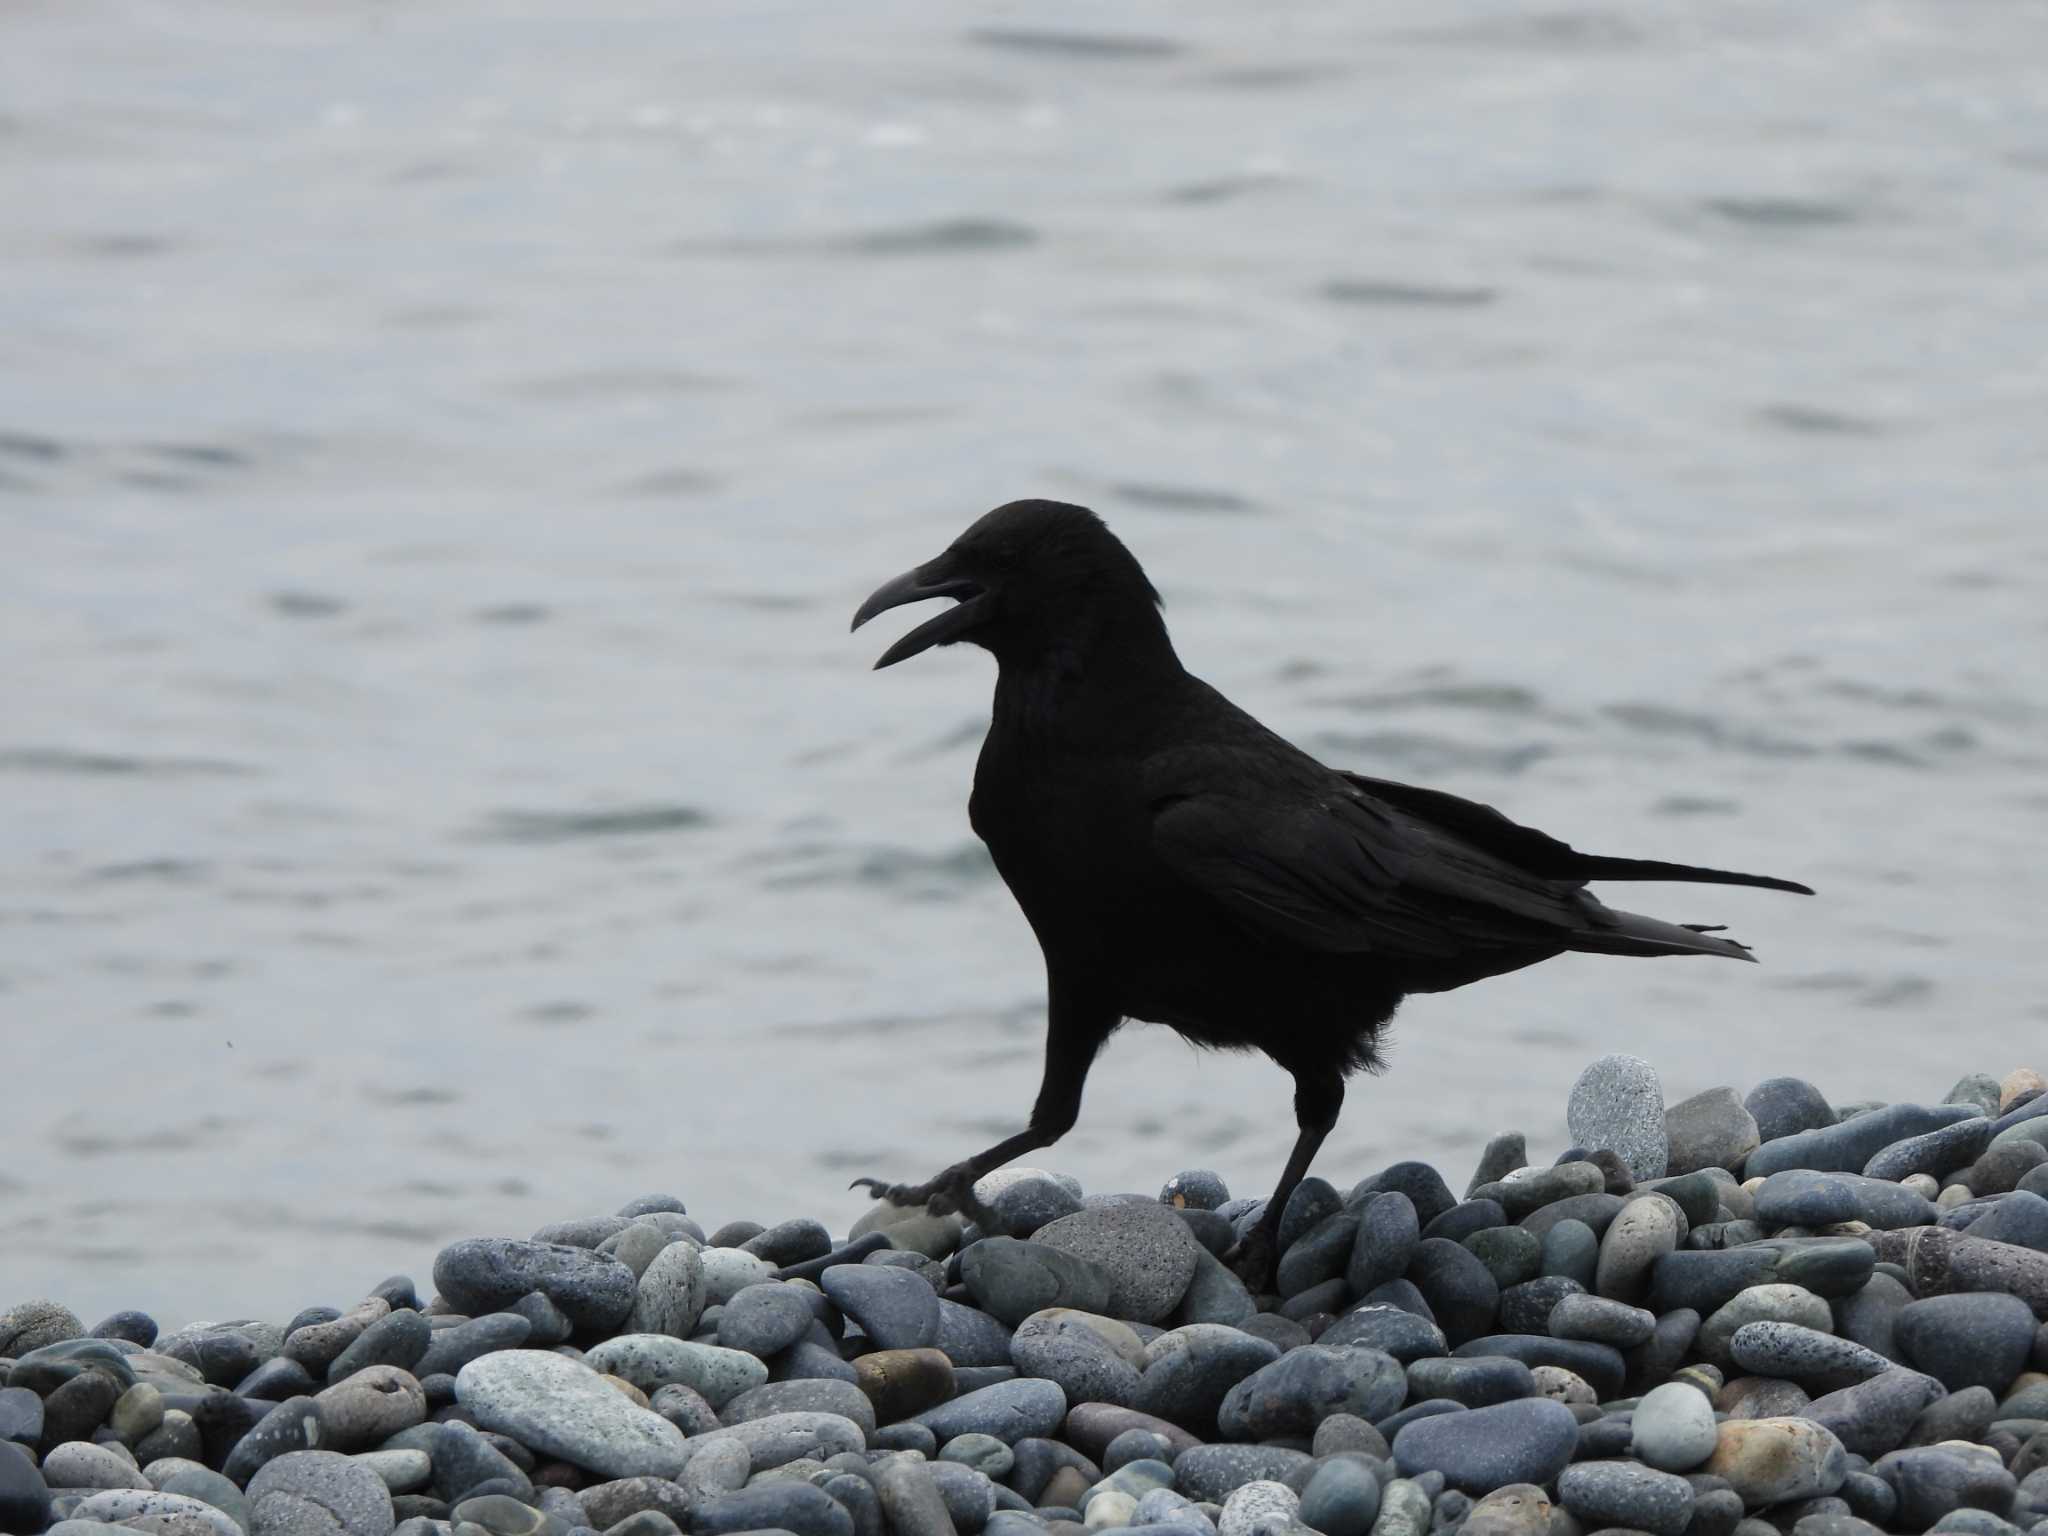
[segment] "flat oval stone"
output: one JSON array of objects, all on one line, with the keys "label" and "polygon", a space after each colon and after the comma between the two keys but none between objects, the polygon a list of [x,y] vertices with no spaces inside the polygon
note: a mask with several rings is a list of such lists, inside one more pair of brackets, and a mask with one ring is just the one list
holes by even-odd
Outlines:
[{"label": "flat oval stone", "polygon": [[1780,1321],[1759,1321],[1742,1325],[1729,1340],[1729,1352],[1738,1367],[1758,1374],[1829,1387],[1850,1384],[1891,1370],[1892,1362],[1873,1351],[1819,1329]]},{"label": "flat oval stone", "polygon": [[1395,1436],[1392,1448],[1396,1466],[1405,1478],[1428,1472],[1442,1473],[1447,1485],[1475,1495],[1512,1483],[1549,1484],[1566,1468],[1578,1441],[1578,1422],[1569,1408],[1547,1399],[1530,1398],[1477,1409],[1419,1419],[1404,1425]]},{"label": "flat oval stone", "polygon": [[545,1351],[511,1350],[484,1356],[465,1366],[456,1379],[457,1399],[482,1427],[495,1430],[527,1446],[613,1479],[644,1475],[677,1477],[689,1459],[682,1433],[659,1415],[637,1406],[605,1384],[591,1367]]},{"label": "flat oval stone", "polygon": [[1355,1344],[1377,1349],[1406,1364],[1420,1358],[1447,1354],[1450,1348],[1442,1332],[1433,1322],[1397,1307],[1367,1303],[1336,1319],[1316,1341],[1331,1346]]},{"label": "flat oval stone", "polygon": [[[1457,1356],[1502,1355],[1517,1359],[1530,1366],[1550,1365],[1569,1370],[1586,1380],[1603,1401],[1617,1395],[1625,1379],[1625,1363],[1619,1350],[1598,1343],[1519,1334],[1499,1334],[1473,1340],[1454,1351]],[[1528,1478],[1511,1478],[1507,1481],[1532,1481]]]},{"label": "flat oval stone", "polygon": [[1800,1286],[1784,1284],[1765,1284],[1743,1289],[1704,1320],[1695,1345],[1700,1356],[1726,1370],[1733,1362],[1730,1347],[1734,1334],[1746,1324],[1759,1321],[1790,1322],[1819,1331],[1832,1329],[1832,1315],[1826,1302]]},{"label": "flat oval stone", "polygon": [[728,1533],[777,1529],[792,1532],[794,1536],[856,1536],[852,1514],[822,1489],[795,1478],[779,1478],[705,1499],[693,1507],[692,1530],[700,1536],[724,1536]]},{"label": "flat oval stone", "polygon": [[1645,1309],[1602,1297],[1586,1296],[1565,1296],[1550,1310],[1547,1329],[1554,1338],[1587,1340],[1625,1349],[1643,1343],[1654,1334],[1657,1315]]},{"label": "flat oval stone", "polygon": [[1848,1120],[1763,1142],[1745,1161],[1743,1171],[1747,1178],[1765,1177],[1789,1169],[1860,1172],[1877,1153],[1896,1142],[1934,1131],[1980,1115],[1976,1107],[1963,1105],[1925,1106],[1895,1103],[1854,1116]]},{"label": "flat oval stone", "polygon": [[630,1313],[637,1293],[637,1279],[629,1267],[580,1247],[540,1242],[483,1238],[461,1240],[443,1249],[434,1264],[434,1283],[449,1304],[473,1316],[506,1310],[529,1293],[539,1291],[577,1326],[599,1332],[616,1328]]},{"label": "flat oval stone", "polygon": [[877,1427],[876,1411],[870,1398],[854,1383],[836,1379],[811,1378],[769,1382],[740,1394],[727,1403],[720,1416],[724,1427],[784,1413],[829,1413],[851,1420],[870,1435]]},{"label": "flat oval stone", "polygon": [[1501,1356],[1481,1356],[1461,1358],[1423,1358],[1407,1365],[1408,1398],[1413,1401],[1440,1398],[1456,1401],[1471,1409],[1536,1395],[1536,1386],[1529,1366],[1520,1360]]},{"label": "flat oval stone", "polygon": [[961,1278],[981,1308],[1012,1328],[1026,1317],[1045,1308],[1059,1306],[1100,1313],[1108,1309],[1113,1285],[1108,1272],[1091,1260],[1055,1246],[1007,1237],[994,1237],[970,1245],[961,1253]]},{"label": "flat oval stone", "polygon": [[113,1489],[95,1494],[74,1507],[69,1518],[75,1521],[93,1521],[156,1532],[161,1536],[243,1536],[243,1528],[223,1510],[194,1497],[154,1490]]},{"label": "flat oval stone", "polygon": [[742,1351],[765,1359],[782,1351],[808,1335],[815,1315],[799,1288],[785,1282],[768,1281],[744,1287],[724,1303],[718,1319],[718,1346]]},{"label": "flat oval stone", "polygon": [[722,1441],[737,1442],[747,1450],[750,1466],[757,1473],[800,1460],[823,1460],[833,1455],[863,1450],[867,1437],[858,1423],[831,1412],[783,1412],[729,1425],[691,1442],[693,1455],[702,1455],[703,1447]]},{"label": "flat oval stone", "polygon": [[912,1421],[928,1427],[941,1443],[964,1433],[984,1433],[1011,1444],[1025,1437],[1044,1438],[1054,1434],[1067,1412],[1067,1398],[1057,1383],[1027,1378],[994,1384],[963,1395],[913,1417]]},{"label": "flat oval stone", "polygon": [[134,1464],[104,1446],[82,1441],[69,1441],[53,1447],[44,1458],[41,1467],[43,1479],[53,1490],[76,1489],[151,1489],[149,1481]]},{"label": "flat oval stone", "polygon": [[1183,1451],[1173,1464],[1177,1490],[1194,1500],[1219,1503],[1237,1488],[1258,1480],[1287,1481],[1313,1465],[1312,1458],[1302,1452],[1278,1446],[1205,1444]]},{"label": "flat oval stone", "polygon": [[1913,1370],[1894,1368],[1815,1399],[1799,1414],[1829,1429],[1851,1453],[1874,1459],[1900,1446],[1924,1409],[1941,1397],[1943,1389],[1936,1379]]},{"label": "flat oval stone", "polygon": [[317,1450],[288,1452],[265,1463],[250,1480],[247,1491],[252,1526],[255,1531],[306,1529],[289,1513],[303,1503],[326,1512],[346,1536],[388,1536],[395,1524],[390,1492],[374,1473],[336,1452]]},{"label": "flat oval stone", "polygon": [[694,1331],[706,1305],[707,1291],[700,1247],[687,1241],[673,1241],[658,1249],[638,1276],[634,1304],[624,1324],[625,1332],[660,1334],[686,1339]]},{"label": "flat oval stone", "polygon": [[818,1279],[822,1290],[849,1316],[857,1321],[865,1334],[883,1349],[913,1349],[935,1345],[939,1329],[938,1297],[926,1280],[906,1269],[854,1263],[827,1268]]},{"label": "flat oval stone", "polygon": [[1692,1487],[1684,1478],[1624,1461],[1582,1461],[1563,1470],[1558,1483],[1560,1502],[1589,1529],[1616,1527],[1647,1532],[1654,1536],[1683,1536],[1692,1517],[1694,1500]]},{"label": "flat oval stone", "polygon": [[768,1368],[759,1358],[747,1352],[656,1334],[625,1334],[593,1346],[583,1357],[593,1370],[622,1378],[650,1394],[669,1384],[680,1382],[698,1393],[716,1410],[739,1394],[768,1380]]},{"label": "flat oval stone", "polygon": [[906,1419],[954,1396],[955,1371],[951,1361],[938,1349],[874,1351],[853,1360],[857,1386],[871,1399],[878,1422],[886,1424]]},{"label": "flat oval stone", "polygon": [[1750,1509],[1832,1494],[1840,1487],[1848,1471],[1847,1452],[1828,1429],[1802,1418],[1769,1418],[1723,1422],[1718,1428],[1716,1449],[1703,1470],[1726,1481]]},{"label": "flat oval stone", "polygon": [[1658,1261],[1678,1247],[1682,1217],[1675,1203],[1664,1197],[1644,1194],[1626,1203],[1601,1237],[1593,1287],[1600,1296],[1637,1305],[1649,1291],[1652,1270]]},{"label": "flat oval stone", "polygon": [[1794,1077],[1775,1077],[1759,1083],[1744,1099],[1744,1106],[1756,1121],[1761,1142],[1767,1143],[1803,1132],[1837,1124],[1837,1116],[1824,1095],[1810,1083]]},{"label": "flat oval stone", "polygon": [[1217,1423],[1228,1439],[1261,1440],[1290,1435],[1311,1435],[1322,1419],[1339,1412],[1375,1421],[1398,1408],[1407,1394],[1406,1375],[1399,1362],[1378,1351],[1359,1346],[1309,1345],[1293,1349],[1232,1387],[1217,1411]]},{"label": "flat oval stone", "polygon": [[1680,1175],[1711,1167],[1740,1168],[1746,1156],[1760,1144],[1759,1124],[1730,1087],[1714,1087],[1697,1094],[1668,1109],[1665,1118],[1669,1155],[1667,1165],[1669,1174]]},{"label": "flat oval stone", "polygon": [[1381,1487],[1368,1462],[1349,1456],[1333,1456],[1319,1462],[1302,1491],[1298,1513],[1303,1524],[1325,1536],[1368,1536],[1381,1504]]},{"label": "flat oval stone", "polygon": [[1021,1374],[1057,1382],[1069,1401],[1101,1401],[1127,1406],[1135,1402],[1140,1386],[1140,1368],[1146,1363],[1144,1346],[1128,1326],[1112,1319],[1065,1308],[1052,1308],[1028,1317],[1017,1327],[1012,1339],[1011,1356]]}]

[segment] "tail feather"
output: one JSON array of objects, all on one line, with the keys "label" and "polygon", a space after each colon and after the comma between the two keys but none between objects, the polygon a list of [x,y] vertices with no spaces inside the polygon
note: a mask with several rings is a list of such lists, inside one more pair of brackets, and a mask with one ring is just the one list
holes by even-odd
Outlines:
[{"label": "tail feather", "polygon": [[1778,878],[1660,861],[1589,855],[1578,855],[1574,873],[1584,878],[1626,881],[1663,881],[1755,887],[1811,895],[1814,890],[1803,884]]},{"label": "tail feather", "polygon": [[1572,951],[1635,956],[1704,955],[1755,962],[1756,957],[1746,944],[1713,936],[1721,930],[1717,925],[1674,924],[1644,915],[1597,906],[1587,927],[1573,931],[1569,947]]}]

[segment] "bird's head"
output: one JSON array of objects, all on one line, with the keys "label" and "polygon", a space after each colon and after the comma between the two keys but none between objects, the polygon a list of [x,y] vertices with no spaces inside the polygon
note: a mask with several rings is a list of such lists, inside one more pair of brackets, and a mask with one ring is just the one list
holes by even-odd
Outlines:
[{"label": "bird's head", "polygon": [[1079,658],[1104,634],[1129,628],[1132,618],[1164,640],[1158,595],[1133,556],[1092,511],[1074,504],[1026,499],[1001,506],[978,519],[940,555],[882,585],[857,609],[854,630],[887,609],[936,597],[954,598],[957,605],[915,627],[884,652],[875,665],[884,668],[934,646],[968,641],[983,646],[1003,661],[1057,653]]}]

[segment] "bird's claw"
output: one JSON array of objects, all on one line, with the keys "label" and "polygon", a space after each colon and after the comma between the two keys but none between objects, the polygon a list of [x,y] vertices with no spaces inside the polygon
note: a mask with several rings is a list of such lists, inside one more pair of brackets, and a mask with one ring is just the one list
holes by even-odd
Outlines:
[{"label": "bird's claw", "polygon": [[917,1185],[891,1184],[877,1178],[861,1177],[853,1180],[848,1188],[864,1189],[875,1198],[903,1208],[923,1207],[930,1215],[941,1216],[958,1213],[982,1227],[984,1231],[995,1231],[993,1214],[973,1193],[975,1177],[972,1169],[964,1163],[953,1165],[925,1183]]}]

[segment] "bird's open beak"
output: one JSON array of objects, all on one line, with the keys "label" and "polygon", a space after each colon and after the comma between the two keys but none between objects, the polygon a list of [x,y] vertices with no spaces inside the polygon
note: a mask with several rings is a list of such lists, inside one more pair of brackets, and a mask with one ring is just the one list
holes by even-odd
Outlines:
[{"label": "bird's open beak", "polygon": [[936,597],[959,598],[958,605],[918,625],[887,649],[874,665],[876,669],[887,667],[934,646],[958,639],[979,622],[987,593],[981,584],[954,574],[949,567],[950,556],[943,555],[882,585],[863,602],[851,622],[854,630],[887,609]]}]

